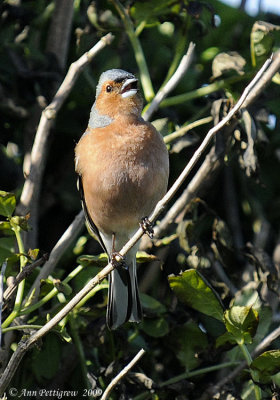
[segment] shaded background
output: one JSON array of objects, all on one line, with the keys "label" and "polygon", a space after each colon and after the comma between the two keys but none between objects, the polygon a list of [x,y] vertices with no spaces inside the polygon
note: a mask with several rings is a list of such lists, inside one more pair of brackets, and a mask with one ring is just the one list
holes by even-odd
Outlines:
[{"label": "shaded background", "polygon": [[[249,110],[256,127],[254,150],[249,166],[243,158],[248,141],[248,132],[244,123],[239,126],[225,151],[224,166],[203,185],[199,199],[188,206],[166,233],[166,238],[175,233],[176,237],[169,245],[148,250],[160,257],[160,262],[145,264],[139,271],[141,290],[160,302],[154,310],[147,298],[146,324],[141,327],[126,327],[115,333],[108,332],[105,325],[106,292],[101,292],[77,314],[70,330],[72,338],[77,330],[84,348],[85,359],[79,358],[76,342],[69,345],[53,334],[48,335],[40,350],[35,349],[26,356],[12,383],[17,387],[83,388],[84,369],[80,367],[82,362],[100,387],[113,376],[115,371],[142,345],[151,351],[148,357],[142,362],[140,370],[156,381],[163,381],[186,370],[230,359],[236,356],[215,348],[215,338],[219,333],[219,325],[179,303],[171,291],[167,281],[167,275],[192,267],[202,270],[227,305],[231,302],[233,296],[214,268],[215,261],[220,261],[234,288],[242,289],[252,281],[256,283],[254,292],[265,292],[262,303],[269,305],[270,313],[264,320],[266,332],[279,322],[279,302],[275,289],[278,276],[277,267],[280,262],[280,193],[279,170],[280,146],[279,121],[280,105],[278,84],[273,83]],[[105,69],[120,68],[139,74],[131,45],[112,2],[74,1],[73,18],[68,40],[62,43],[58,40],[60,23],[55,18],[59,1],[55,2],[26,0],[21,2],[5,1],[0,6],[1,23],[0,38],[0,189],[20,195],[24,181],[23,164],[27,162],[42,109],[50,102],[71,63],[83,54],[107,32],[113,32],[115,38],[113,44],[105,48],[81,74],[65,104],[59,112],[51,133],[47,151],[47,159],[39,205],[38,236],[31,236],[30,246],[43,252],[49,252],[81,208],[77,190],[74,168],[74,146],[86,128],[99,76]],[[223,72],[225,83],[222,89],[205,96],[194,93],[191,100],[174,106],[161,108],[153,117],[165,136],[184,124],[210,115],[213,104],[217,99],[236,100],[252,76],[254,69],[251,62],[250,37],[254,21],[261,20],[280,26],[280,16],[271,12],[252,16],[218,1],[205,2],[166,2],[166,8],[157,13],[158,1],[144,2],[121,2],[129,5],[130,15],[136,26],[145,21],[146,26],[140,37],[155,90],[159,89],[173,60],[192,41],[196,43],[195,58],[191,67],[172,95],[190,92],[221,79],[213,76],[212,63],[218,53],[231,51],[238,52],[246,62],[244,79],[238,68]],[[212,124],[193,129],[190,134],[192,140],[170,145],[171,185],[179,174]],[[85,254],[99,254],[100,246],[84,230],[79,240],[66,252],[53,276],[62,279],[75,267],[77,255]],[[207,387],[221,376],[212,374],[193,381],[184,381],[159,393],[161,398],[200,399]],[[135,378],[120,385],[115,398],[129,398],[144,391],[144,385]],[[29,317],[40,322],[45,321],[47,313],[52,313],[62,306],[57,299]],[[94,266],[73,281],[73,291],[77,292],[96,270]],[[229,393],[239,398],[239,382],[231,384],[223,398]],[[272,48],[279,45],[278,32],[268,35]],[[41,296],[52,286],[51,278],[42,289]],[[71,22],[71,14],[62,14],[63,23]],[[207,327],[203,335],[198,327],[202,324]],[[159,327],[154,326],[152,320],[159,320]],[[246,378],[242,377],[241,382],[246,387]],[[231,83],[225,79],[235,77]],[[275,286],[268,286],[272,280]]]}]

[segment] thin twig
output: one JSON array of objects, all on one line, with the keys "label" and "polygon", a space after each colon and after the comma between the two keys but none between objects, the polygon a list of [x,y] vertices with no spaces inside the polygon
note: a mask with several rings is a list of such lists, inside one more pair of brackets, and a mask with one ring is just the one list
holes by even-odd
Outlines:
[{"label": "thin twig", "polygon": [[66,305],[63,309],[62,309],[50,320],[40,329],[29,337],[28,339],[22,340],[20,341],[16,350],[10,359],[8,364],[3,373],[0,380],[0,396],[2,395],[17,369],[24,354],[40,339],[63,319],[79,302],[113,270],[113,266],[110,262],[106,267],[102,269],[99,273],[86,284],[84,288],[77,293]]},{"label": "thin twig", "polygon": [[280,335],[280,327],[278,327],[266,336],[256,347],[252,353],[252,357],[254,358],[262,352],[266,348],[270,346],[273,341],[277,339]]},{"label": "thin twig", "polygon": [[271,81],[274,75],[278,72],[280,65],[280,50],[279,50],[273,54],[272,55],[270,59],[272,61],[269,69],[266,70],[262,75],[258,81],[254,86],[244,102],[243,107],[241,108],[245,108],[261,94],[266,87]]},{"label": "thin twig", "polygon": [[[87,52],[71,65],[65,77],[65,78],[50,104],[43,110],[35,138],[31,154],[31,161],[29,173],[25,182],[18,207],[18,213],[24,215],[32,209],[31,219],[37,222],[38,204],[41,188],[41,184],[46,162],[46,148],[51,128],[57,113],[66,99],[84,67],[89,64],[99,51],[100,51],[107,45],[111,43],[113,39],[113,35],[109,33],[105,36]],[[32,221],[33,229],[37,228]]]},{"label": "thin twig", "polygon": [[189,131],[195,128],[204,124],[207,124],[214,120],[212,116],[207,116],[209,117],[202,118],[193,122],[190,123],[171,133],[163,137],[165,143],[167,144],[183,136]]},{"label": "thin twig", "polygon": [[158,238],[162,236],[181,211],[185,208],[201,189],[203,185],[208,184],[209,180],[209,176],[213,176],[216,170],[220,167],[221,163],[219,156],[215,153],[215,147],[214,145],[208,154],[197,172],[189,183],[187,187],[161,220],[158,225],[154,226],[154,237]]},{"label": "thin twig", "polygon": [[30,264],[24,267],[21,272],[17,275],[12,285],[8,286],[4,293],[4,301],[8,301],[10,297],[11,297],[19,283],[24,279],[26,279],[32,272],[35,268],[43,264],[48,258],[48,254],[44,254],[41,258]]},{"label": "thin twig", "polygon": [[55,9],[53,13],[49,29],[47,40],[46,49],[46,53],[50,53],[55,55],[61,69],[65,68],[71,34],[72,23],[73,19],[74,9],[74,1],[64,0],[55,0]]},{"label": "thin twig", "polygon": [[144,112],[143,117],[145,120],[149,120],[152,114],[158,109],[159,105],[168,94],[174,89],[185,74],[190,65],[192,60],[195,47],[195,45],[192,41],[189,45],[187,53],[183,56],[181,61],[176,71],[168,81],[158,92],[154,98],[146,111]]},{"label": "thin twig", "polygon": [[[154,229],[154,236],[157,237],[161,236],[163,232],[165,232],[169,225],[174,221],[177,216],[183,209],[193,198],[201,187],[209,178],[209,174],[215,170],[219,165],[219,161],[214,152],[211,151],[192,180],[182,194],[176,201],[159,224]],[[254,101],[261,91],[260,82],[262,82],[263,88],[266,87],[280,67],[280,51],[278,51],[265,63],[259,72],[259,76],[257,81],[255,81],[255,85],[251,85],[252,92],[247,92],[247,96],[242,105],[241,103],[240,109],[247,107]],[[204,141],[206,140],[211,131],[217,127],[223,120],[221,122],[209,131]],[[203,144],[203,142],[197,151],[198,153]],[[196,152],[193,157],[196,157]],[[266,67],[270,64],[269,68]],[[254,79],[256,80],[257,74]],[[265,75],[266,79],[263,79]],[[250,85],[254,82],[252,81]],[[252,94],[253,91],[254,97]],[[243,93],[244,96],[245,91]],[[240,103],[241,97],[239,101]]]},{"label": "thin twig", "polygon": [[1,331],[2,321],[2,313],[3,297],[3,293],[4,277],[7,265],[7,261],[4,261],[2,265],[0,277],[0,348],[1,348],[2,330]]},{"label": "thin twig", "polygon": [[[66,306],[62,309],[38,331],[33,334],[25,341],[21,341],[12,356],[0,380],[0,395],[4,392],[6,388],[13,376],[22,358],[26,352],[31,347],[51,329],[63,319],[83,298],[113,270],[113,266],[110,262],[106,267],[102,269],[99,273],[86,284],[84,288],[73,297]],[[229,121],[238,111],[242,105],[250,91],[271,63],[271,58],[265,62],[264,65],[249,85],[245,89],[236,105],[222,121],[209,131],[206,137],[196,152],[179,177],[164,197],[158,203],[149,218],[152,223],[158,216],[175,194],[182,184],[216,133],[226,125]],[[133,236],[120,251],[120,255],[125,255],[136,243],[141,237],[144,234],[142,229],[138,229],[136,233]],[[280,66],[280,53],[279,55],[278,61]]]},{"label": "thin twig", "polygon": [[144,355],[145,351],[144,349],[141,349],[137,354],[130,362],[111,382],[106,389],[101,398],[101,400],[106,400],[113,389],[118,383],[128,372],[139,360],[143,355]]}]

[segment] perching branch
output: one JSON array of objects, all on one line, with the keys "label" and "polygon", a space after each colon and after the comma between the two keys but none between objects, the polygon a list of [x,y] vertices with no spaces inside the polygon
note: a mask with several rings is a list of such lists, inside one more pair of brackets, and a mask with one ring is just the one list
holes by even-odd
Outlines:
[{"label": "perching branch", "polygon": [[[198,191],[206,183],[208,178],[221,166],[221,161],[215,152],[214,147],[206,157],[201,166],[184,191],[181,195],[175,202],[161,221],[154,229],[154,237],[160,237],[165,232],[168,227],[189,202],[196,196]],[[254,86],[252,87],[240,108],[243,109],[247,107],[255,101],[257,97],[262,91],[271,81],[271,80],[280,67],[280,52],[278,50],[268,62],[270,64],[268,68],[264,66],[259,72],[260,74],[259,78]],[[226,125],[228,129],[233,130],[236,123],[236,121],[231,120],[230,125]],[[209,134],[212,130],[210,130],[207,137]],[[211,129],[215,129],[217,126]]]},{"label": "perching branch", "polygon": [[158,109],[159,105],[168,94],[174,89],[185,74],[190,65],[192,60],[195,47],[195,45],[192,41],[189,45],[187,53],[183,57],[176,71],[168,81],[158,92],[142,116],[145,120],[149,120],[152,114]]},{"label": "perching branch", "polygon": [[123,370],[121,370],[119,374],[113,379],[106,389],[101,398],[101,400],[106,400],[113,389],[118,383],[129,371],[139,360],[143,355],[144,355],[145,351],[144,349],[141,349],[137,354]]},{"label": "perching branch", "polygon": [[[0,395],[2,394],[12,378],[22,358],[27,351],[52,328],[57,324],[99,283],[114,269],[110,262],[106,267],[101,270],[98,274],[87,283],[85,287],[72,298],[67,305],[56,314],[52,319],[47,322],[45,326],[32,335],[25,341],[21,341],[11,358],[0,380]],[[250,92],[259,80],[268,69],[270,64],[276,62],[278,63],[278,68],[280,68],[280,53],[269,59],[268,59],[255,77],[245,89],[238,102],[224,119],[219,122],[215,127],[210,130],[201,144],[181,174],[164,197],[160,200],[149,218],[153,223],[178,190],[188,176],[192,169],[208,146],[208,145],[218,131],[222,129],[240,109]],[[142,229],[139,229],[120,251],[120,254],[124,256],[136,243],[140,239],[143,234]]]},{"label": "perching branch", "polygon": [[[41,188],[42,179],[45,167],[46,159],[46,148],[51,128],[58,112],[69,94],[84,67],[89,64],[96,55],[99,52],[106,46],[111,43],[113,39],[113,35],[109,33],[105,36],[87,52],[71,65],[65,78],[50,104],[43,110],[35,138],[31,154],[31,159],[30,170],[24,185],[18,208],[18,214],[25,215],[32,209],[31,218],[37,220],[38,204]],[[36,229],[33,223],[33,229]]]}]

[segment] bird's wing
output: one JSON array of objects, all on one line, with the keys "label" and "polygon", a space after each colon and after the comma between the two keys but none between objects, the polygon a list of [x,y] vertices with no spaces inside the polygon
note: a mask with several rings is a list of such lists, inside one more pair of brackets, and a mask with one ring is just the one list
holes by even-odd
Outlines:
[{"label": "bird's wing", "polygon": [[82,179],[81,175],[78,175],[77,184],[78,190],[80,194],[81,201],[85,216],[87,224],[87,225],[92,233],[97,236],[98,240],[104,251],[108,254],[108,252],[105,246],[98,229],[94,223],[88,211],[85,199],[84,194]]}]

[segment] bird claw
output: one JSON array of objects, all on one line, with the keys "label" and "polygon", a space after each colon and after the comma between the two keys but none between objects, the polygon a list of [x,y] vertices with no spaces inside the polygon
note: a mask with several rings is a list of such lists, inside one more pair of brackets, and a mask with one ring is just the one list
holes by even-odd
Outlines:
[{"label": "bird claw", "polygon": [[115,251],[113,251],[111,255],[111,262],[114,268],[122,268],[127,269],[127,267],[124,260],[124,256],[123,256],[119,253]]},{"label": "bird claw", "polygon": [[153,239],[154,232],[152,224],[148,218],[149,217],[145,217],[141,219],[140,226],[142,229],[144,233],[148,235],[150,239]]}]

